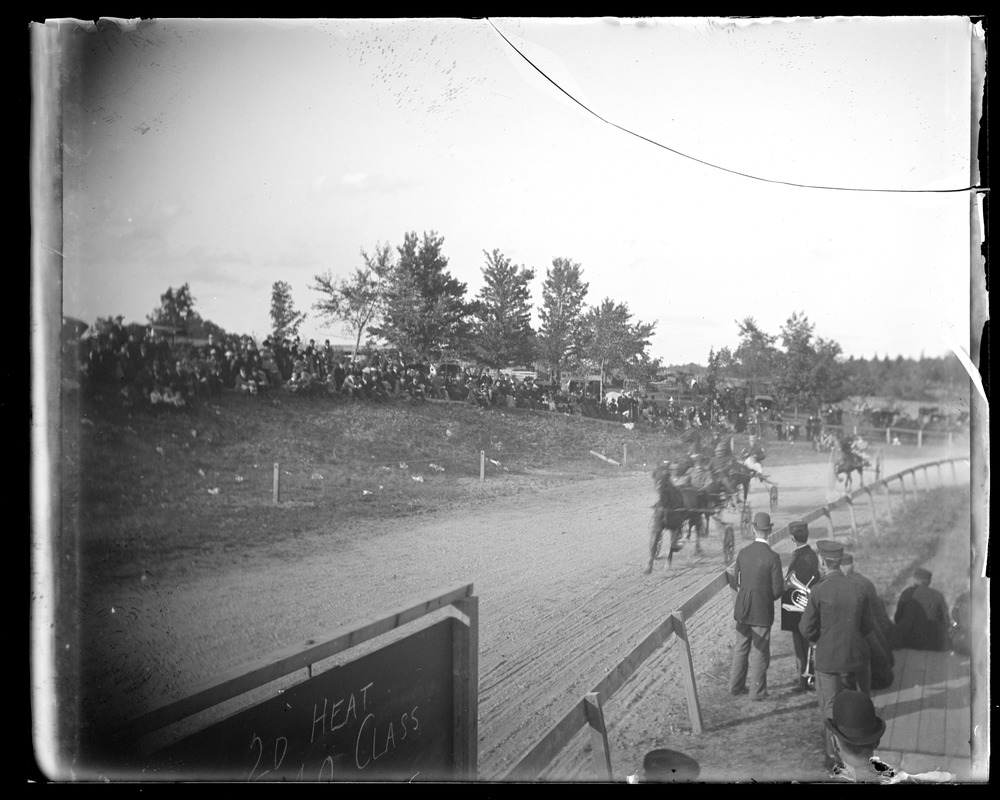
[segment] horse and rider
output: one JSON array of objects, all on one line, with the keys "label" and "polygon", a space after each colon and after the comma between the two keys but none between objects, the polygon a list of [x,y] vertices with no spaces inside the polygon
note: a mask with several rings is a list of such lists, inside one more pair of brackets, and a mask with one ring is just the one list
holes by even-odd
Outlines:
[{"label": "horse and rider", "polygon": [[853,473],[857,471],[862,487],[864,483],[864,470],[873,467],[867,456],[867,442],[860,436],[844,436],[839,441],[840,452],[834,465],[834,477],[839,480],[843,475],[845,491],[850,492],[853,483],[852,479]]},{"label": "horse and rider", "polygon": [[670,545],[667,556],[669,566],[672,562],[673,553],[681,549],[681,540],[686,527],[688,540],[693,529],[696,534],[695,544],[696,554],[701,552],[701,538],[707,534],[709,519],[729,504],[740,502],[740,490],[745,505],[753,472],[732,455],[728,440],[720,439],[715,445],[702,449],[699,442],[689,455],[674,462],[665,462],[654,470],[653,477],[657,493],[657,501],[654,508],[650,556],[647,573],[651,571],[653,562],[658,555],[664,531],[670,531]]}]

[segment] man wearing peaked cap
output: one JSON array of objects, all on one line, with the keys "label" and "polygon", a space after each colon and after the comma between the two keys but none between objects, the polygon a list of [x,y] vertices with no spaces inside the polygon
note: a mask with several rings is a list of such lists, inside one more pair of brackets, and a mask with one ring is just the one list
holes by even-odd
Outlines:
[{"label": "man wearing peaked cap", "polygon": [[[759,512],[754,518],[752,526],[755,533],[755,540],[739,552],[733,565],[726,573],[730,586],[735,589],[734,616],[736,627],[730,679],[730,692],[735,695],[750,693],[750,700],[762,700],[768,696],[766,675],[770,659],[770,632],[774,619],[774,602],[781,597],[784,582],[780,558],[771,548],[767,538],[773,527],[769,514]],[[748,670],[750,685],[747,689]]]},{"label": "man wearing peaked cap", "polygon": [[785,575],[785,582],[781,605],[781,630],[790,632],[793,640],[793,646],[797,667],[798,682],[793,692],[799,693],[812,690],[814,686],[809,682],[809,643],[799,630],[802,614],[801,602],[797,604],[796,600],[802,601],[802,585],[810,591],[821,579],[818,555],[808,544],[809,532],[807,522],[795,521],[789,524],[789,533],[797,545]]},{"label": "man wearing peaked cap", "polygon": [[924,568],[918,568],[913,571],[913,584],[902,592],[898,601],[894,619],[897,626],[902,647],[923,650],[932,650],[939,651],[947,649],[950,620],[947,604],[941,592],[930,587],[932,573]]},{"label": "man wearing peaked cap", "polygon": [[[832,540],[821,540],[817,545],[824,577],[811,592],[800,623],[800,631],[807,640],[815,644],[816,691],[823,726],[832,715],[833,702],[842,691],[852,689],[870,696],[870,653],[866,639],[874,627],[874,617],[868,596],[861,586],[847,579],[841,570],[844,546]],[[827,732],[825,736],[828,760],[837,761],[834,743]]]},{"label": "man wearing peaked cap", "polygon": [[884,605],[873,582],[866,577],[855,571],[854,555],[844,552],[840,569],[849,580],[861,586],[868,596],[873,612],[874,628],[867,638],[870,653],[871,683],[873,689],[885,689],[892,685],[894,677],[893,671],[894,659],[892,652],[891,638],[896,636],[894,624],[889,618]]}]

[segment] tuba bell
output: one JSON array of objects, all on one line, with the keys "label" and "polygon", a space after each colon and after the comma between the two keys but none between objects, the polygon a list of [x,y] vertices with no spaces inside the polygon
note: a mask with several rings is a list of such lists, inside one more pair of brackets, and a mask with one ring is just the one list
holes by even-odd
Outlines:
[{"label": "tuba bell", "polygon": [[788,576],[785,585],[793,590],[789,597],[789,602],[783,603],[781,607],[787,611],[796,612],[800,612],[804,611],[807,605],[811,591],[809,587],[814,578],[810,578],[809,583],[803,584],[793,573]]}]

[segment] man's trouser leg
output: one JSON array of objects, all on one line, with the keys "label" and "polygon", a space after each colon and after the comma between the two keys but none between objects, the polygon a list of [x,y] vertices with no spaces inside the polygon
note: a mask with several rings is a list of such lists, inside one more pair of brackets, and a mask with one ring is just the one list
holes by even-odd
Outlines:
[{"label": "man's trouser leg", "polygon": [[848,687],[848,679],[854,673],[829,673],[816,671],[816,691],[826,751],[827,755],[834,758],[839,758],[829,730],[826,725],[826,720],[832,718],[833,701],[838,694]]},{"label": "man's trouser leg", "polygon": [[808,667],[808,653],[809,643],[805,638],[796,628],[791,631],[793,642],[794,653],[798,670],[797,678],[798,686],[802,688],[806,688],[808,684],[807,680],[804,675]]},{"label": "man's trouser leg", "polygon": [[743,623],[736,623],[734,639],[734,651],[731,665],[730,688],[731,693],[736,694],[744,693],[747,689],[746,685],[748,668],[748,661],[752,643],[751,632],[751,627]]},{"label": "man's trouser leg", "polygon": [[751,648],[749,656],[750,700],[758,700],[767,695],[767,671],[770,660],[770,626],[751,626]]}]

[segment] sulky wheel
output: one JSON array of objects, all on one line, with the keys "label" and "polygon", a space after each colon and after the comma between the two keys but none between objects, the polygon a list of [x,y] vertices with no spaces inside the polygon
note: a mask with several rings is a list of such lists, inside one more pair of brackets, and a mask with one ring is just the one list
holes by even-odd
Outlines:
[{"label": "sulky wheel", "polygon": [[730,565],[735,558],[735,552],[734,529],[732,525],[726,525],[723,538],[723,552],[724,562],[726,566]]},{"label": "sulky wheel", "polygon": [[772,513],[776,512],[778,508],[778,487],[775,485],[771,485],[769,492],[769,506]]}]

